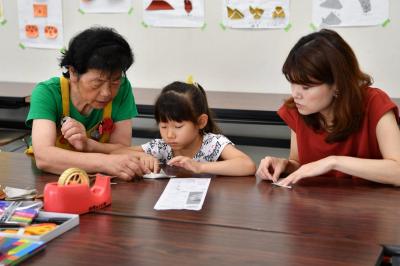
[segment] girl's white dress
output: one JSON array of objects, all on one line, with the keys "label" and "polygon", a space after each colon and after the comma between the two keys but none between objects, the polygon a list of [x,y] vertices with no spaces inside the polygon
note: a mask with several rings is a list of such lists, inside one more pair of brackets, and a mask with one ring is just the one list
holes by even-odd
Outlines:
[{"label": "girl's white dress", "polygon": [[[217,161],[226,145],[230,144],[234,145],[230,140],[223,135],[219,134],[208,133],[203,136],[203,140],[202,145],[199,150],[193,158],[193,160],[200,162],[210,162]],[[147,153],[159,159],[160,163],[166,164],[173,156],[173,152],[170,146],[161,139],[154,139],[147,143],[141,145],[142,149]]]}]

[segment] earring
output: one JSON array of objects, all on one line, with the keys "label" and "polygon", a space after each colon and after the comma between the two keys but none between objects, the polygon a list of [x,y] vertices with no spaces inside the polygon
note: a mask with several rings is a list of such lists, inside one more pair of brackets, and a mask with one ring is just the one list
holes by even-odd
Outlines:
[{"label": "earring", "polygon": [[333,95],[334,98],[338,98],[339,94],[339,92],[336,88]]}]

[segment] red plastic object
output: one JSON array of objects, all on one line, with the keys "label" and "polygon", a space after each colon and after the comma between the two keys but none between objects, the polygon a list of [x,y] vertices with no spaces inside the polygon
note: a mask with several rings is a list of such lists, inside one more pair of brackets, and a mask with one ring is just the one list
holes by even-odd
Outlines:
[{"label": "red plastic object", "polygon": [[47,183],[44,189],[44,211],[57,212],[77,214],[81,214],[105,207],[111,204],[111,190],[110,177],[96,174],[96,180],[94,186],[90,187],[86,184],[58,185],[57,182]]}]

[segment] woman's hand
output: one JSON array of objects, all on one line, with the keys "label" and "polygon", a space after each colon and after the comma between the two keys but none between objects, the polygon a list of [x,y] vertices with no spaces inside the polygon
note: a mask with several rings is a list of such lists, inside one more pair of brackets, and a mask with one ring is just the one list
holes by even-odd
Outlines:
[{"label": "woman's hand", "polygon": [[195,161],[192,159],[188,157],[184,156],[177,156],[168,161],[168,165],[174,166],[181,167],[192,172],[196,174],[198,174],[202,172],[201,169],[202,163]]},{"label": "woman's hand", "polygon": [[141,164],[144,169],[148,169],[150,171],[154,173],[159,173],[160,171],[160,167],[159,165],[160,163],[158,159],[150,155],[145,153],[141,153],[139,156],[139,159]]},{"label": "woman's hand", "polygon": [[273,157],[268,156],[261,160],[261,161],[256,173],[256,176],[260,177],[262,179],[267,180],[271,180],[276,183],[279,177],[285,170],[288,163],[288,159]]},{"label": "woman's hand", "polygon": [[108,160],[104,164],[105,171],[104,172],[110,175],[116,176],[122,180],[129,181],[136,177],[142,176],[146,173],[150,173],[150,170],[141,164],[140,160],[128,154],[112,154],[107,156]]},{"label": "woman's hand", "polygon": [[334,156],[331,156],[324,158],[317,161],[302,165],[301,167],[283,179],[278,182],[281,185],[285,185],[287,186],[291,184],[294,184],[300,180],[304,178],[312,177],[321,175],[326,173],[332,170],[334,166],[335,162],[335,158]]},{"label": "woman's hand", "polygon": [[68,117],[61,127],[61,132],[64,138],[78,151],[88,151],[88,139],[86,133],[86,129],[84,125],[76,120],[72,118]]}]

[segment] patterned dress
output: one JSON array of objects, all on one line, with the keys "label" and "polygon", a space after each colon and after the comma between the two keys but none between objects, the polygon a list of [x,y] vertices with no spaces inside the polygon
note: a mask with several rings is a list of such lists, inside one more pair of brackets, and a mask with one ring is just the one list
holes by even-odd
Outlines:
[{"label": "patterned dress", "polygon": [[[193,160],[200,162],[210,162],[217,161],[226,145],[230,144],[234,145],[229,139],[224,136],[220,134],[207,133],[203,137],[203,141],[201,146],[199,150],[193,158]],[[142,145],[142,149],[147,153],[159,159],[160,163],[164,164],[173,158],[173,153],[172,148],[161,139],[154,139],[149,142]]]}]

